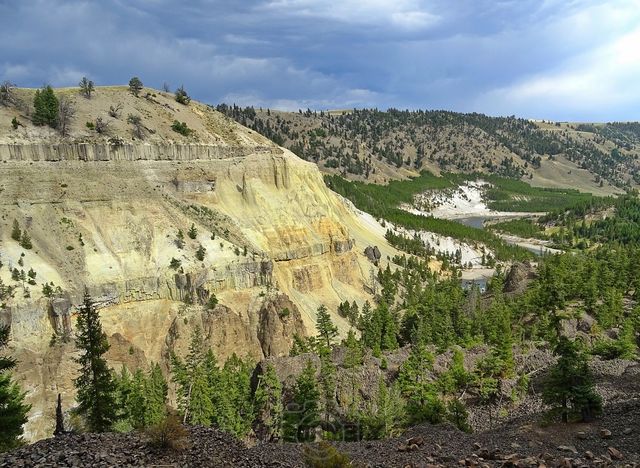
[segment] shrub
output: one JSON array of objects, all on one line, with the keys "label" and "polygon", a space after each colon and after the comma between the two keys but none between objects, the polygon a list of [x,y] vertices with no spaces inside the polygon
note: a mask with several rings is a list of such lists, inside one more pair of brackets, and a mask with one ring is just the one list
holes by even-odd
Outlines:
[{"label": "shrub", "polygon": [[15,116],[14,116],[11,122],[12,126],[14,130],[17,130],[20,125],[21,125],[20,123]]},{"label": "shrub", "polygon": [[196,252],[196,256],[197,260],[202,261],[204,260],[206,251],[206,247],[205,249],[202,245],[200,245]]},{"label": "shrub", "polygon": [[192,239],[196,239],[197,235],[198,232],[196,226],[195,228],[195,224],[192,223],[192,224],[187,234]]},{"label": "shrub", "polygon": [[175,120],[172,125],[171,128],[176,132],[184,136],[188,136],[192,133],[192,129],[189,129],[186,123]]},{"label": "shrub", "polygon": [[186,91],[185,92],[184,86],[180,86],[175,92],[175,100],[179,103],[185,105],[189,104],[189,103],[191,99]]},{"label": "shrub", "polygon": [[304,455],[305,465],[310,468],[350,468],[354,466],[348,456],[338,450],[328,442],[323,441],[315,446],[308,446],[304,448]]},{"label": "shrub", "polygon": [[85,124],[88,129],[93,130],[95,129],[95,124],[93,122],[89,121],[87,121],[86,124]]},{"label": "shrub", "polygon": [[145,431],[149,444],[157,448],[176,450],[182,450],[188,447],[188,433],[176,415],[169,415],[157,424],[149,427]]},{"label": "shrub", "polygon": [[172,258],[170,262],[170,268],[177,270],[181,265],[181,261],[177,259],[173,258]]},{"label": "shrub", "polygon": [[122,111],[123,105],[120,103],[115,106],[111,105],[108,112],[111,117],[118,119],[120,115],[121,109]]},{"label": "shrub", "polygon": [[215,308],[215,307],[218,303],[218,300],[215,294],[213,293],[212,292],[207,302],[207,308],[211,310]]}]

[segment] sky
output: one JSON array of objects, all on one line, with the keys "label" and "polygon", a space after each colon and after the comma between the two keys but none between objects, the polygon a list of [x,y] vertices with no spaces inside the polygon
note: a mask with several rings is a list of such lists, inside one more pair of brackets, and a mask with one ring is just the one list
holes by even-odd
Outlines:
[{"label": "sky", "polygon": [[139,76],[146,86],[161,88],[165,82],[173,89],[182,84],[192,97],[208,104],[231,103],[288,110],[364,108],[436,109],[570,121],[613,121],[640,120],[640,0],[593,1],[589,0],[322,0],[111,0],[89,1],[45,0],[0,0],[0,80],[10,80],[20,86],[75,86],[84,75],[99,85],[126,84],[132,76]]}]

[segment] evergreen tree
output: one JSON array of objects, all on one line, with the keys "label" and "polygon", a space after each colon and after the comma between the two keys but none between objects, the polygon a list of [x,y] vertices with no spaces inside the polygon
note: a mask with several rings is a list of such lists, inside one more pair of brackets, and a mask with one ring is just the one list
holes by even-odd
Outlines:
[{"label": "evergreen tree", "polygon": [[134,392],[132,377],[126,366],[123,366],[119,375],[114,373],[115,399],[119,410],[117,415],[118,421],[115,425],[117,432],[127,432],[133,429],[133,426],[131,414],[131,405],[133,390]]},{"label": "evergreen tree", "polygon": [[88,99],[90,99],[91,95],[95,88],[94,83],[93,81],[88,79],[87,77],[83,77],[79,83],[80,92]]},{"label": "evergreen tree", "polygon": [[586,356],[579,348],[578,344],[561,335],[554,349],[554,353],[558,358],[558,362],[550,371],[543,390],[543,400],[548,404],[554,405],[561,415],[563,422],[568,422],[570,411],[580,414],[582,421],[590,421],[595,415],[601,411],[601,398],[596,391],[591,373],[589,369]]},{"label": "evergreen tree", "polygon": [[25,229],[22,234],[22,236],[20,240],[20,246],[27,250],[29,250],[32,248],[32,244],[31,239],[27,231]]},{"label": "evergreen tree", "polygon": [[258,377],[258,381],[255,393],[255,397],[257,420],[256,432],[260,440],[272,441],[276,441],[280,439],[282,432],[283,414],[282,391],[282,385],[276,374],[275,369],[271,364],[267,364],[262,374]]},{"label": "evergreen tree", "polygon": [[501,393],[501,388],[502,382],[500,378],[503,372],[503,364],[496,353],[491,353],[482,359],[477,363],[475,380],[477,388],[478,395],[482,404],[487,406],[489,414],[489,424],[492,428],[493,418],[493,407]]},{"label": "evergreen tree", "polygon": [[158,363],[155,363],[150,369],[146,379],[145,386],[146,405],[145,414],[145,427],[150,427],[158,424],[167,419],[167,404],[168,386],[167,381]]},{"label": "evergreen tree", "polygon": [[37,90],[34,97],[34,106],[33,123],[38,126],[47,125],[53,128],[57,128],[58,121],[59,103],[51,86],[48,85],[41,90]]},{"label": "evergreen tree", "polygon": [[130,79],[129,84],[129,89],[132,94],[137,97],[138,97],[140,92],[143,88],[143,84],[141,80],[137,77],[134,77]]},{"label": "evergreen tree", "polygon": [[293,337],[293,342],[289,354],[292,357],[311,352],[310,345],[309,347],[309,342],[302,337],[296,333]]},{"label": "evergreen tree", "polygon": [[188,236],[192,239],[196,239],[198,231],[194,223],[193,225],[193,222],[188,232]]},{"label": "evergreen tree", "polygon": [[[0,358],[0,452],[8,451],[22,444],[23,425],[27,422],[27,414],[31,407],[24,403],[25,393],[23,393],[17,383],[14,382],[9,371],[15,366],[16,362],[13,358],[2,355]],[[4,326],[0,328],[0,351],[7,345],[9,337],[9,327]]]},{"label": "evergreen tree", "polygon": [[176,246],[180,249],[182,249],[183,248],[185,244],[184,239],[184,234],[182,230],[180,228],[177,233],[176,244]]},{"label": "evergreen tree", "polygon": [[103,432],[109,430],[117,415],[114,394],[115,386],[110,369],[103,355],[109,350],[109,343],[100,323],[99,314],[89,294],[85,292],[83,304],[78,312],[77,321],[76,346],[80,352],[80,356],[74,360],[80,365],[80,374],[74,381],[77,392],[78,407],[76,411],[85,417],[89,430],[96,432]]},{"label": "evergreen tree", "polygon": [[197,260],[202,261],[204,260],[206,252],[206,250],[201,244],[196,251],[196,256]]},{"label": "evergreen tree", "polygon": [[175,100],[179,103],[185,105],[189,104],[189,103],[191,99],[188,94],[184,88],[184,86],[180,86],[175,92]]},{"label": "evergreen tree", "polygon": [[146,377],[143,372],[139,367],[134,374],[131,383],[131,392],[128,401],[128,410],[131,424],[133,428],[138,429],[146,427],[146,412],[147,408],[146,387]]},{"label": "evergreen tree", "polygon": [[321,363],[319,381],[321,394],[324,424],[328,426],[331,419],[334,415],[336,411],[336,368],[331,359],[331,355],[328,353],[321,353],[320,357]]},{"label": "evergreen tree", "polygon": [[205,365],[204,343],[201,329],[198,325],[192,333],[188,356],[184,362],[173,353],[171,357],[173,379],[177,386],[178,407],[183,414],[183,423],[210,426],[213,413],[213,404],[211,400],[211,388]]},{"label": "evergreen tree", "polygon": [[309,442],[315,439],[314,431],[319,424],[319,412],[318,407],[320,395],[317,385],[315,374],[315,368],[312,362],[309,360],[304,370],[296,380],[293,390],[293,396],[292,401],[285,410],[283,431],[285,440],[291,442]]},{"label": "evergreen tree", "polygon": [[427,421],[435,424],[443,421],[445,414],[445,407],[438,395],[435,385],[432,381],[431,374],[435,357],[422,346],[417,345],[412,347],[410,355],[402,365],[398,377],[398,384],[403,395],[407,400],[407,412],[412,423],[418,423]]},{"label": "evergreen tree", "polygon": [[334,340],[338,334],[338,329],[333,323],[327,308],[322,304],[317,310],[316,327],[321,344],[320,351],[329,353]]},{"label": "evergreen tree", "polygon": [[343,366],[346,368],[354,368],[362,365],[363,361],[363,351],[362,347],[360,343],[357,339],[353,330],[349,330],[347,337],[343,342],[343,344],[346,349],[345,356],[343,362]]},{"label": "evergreen tree", "polygon": [[468,422],[468,413],[464,405],[459,399],[454,399],[449,401],[447,405],[447,413],[446,418],[452,423],[459,429],[464,432],[472,432],[471,427]]},{"label": "evergreen tree", "polygon": [[212,400],[214,404],[214,414],[213,421],[216,426],[239,437],[244,437],[248,432],[254,419],[254,411],[250,380],[252,371],[254,366],[248,361],[239,358],[234,354],[226,360],[220,374],[219,385],[215,388]]},{"label": "evergreen tree", "polygon": [[362,435],[364,439],[380,439],[397,436],[403,426],[406,419],[405,404],[397,383],[388,387],[383,377],[380,377],[377,394],[374,400],[369,403],[361,415]]},{"label": "evergreen tree", "polygon": [[14,219],[12,228],[11,237],[12,239],[18,242],[20,242],[22,234],[22,233],[17,220],[15,220]]}]

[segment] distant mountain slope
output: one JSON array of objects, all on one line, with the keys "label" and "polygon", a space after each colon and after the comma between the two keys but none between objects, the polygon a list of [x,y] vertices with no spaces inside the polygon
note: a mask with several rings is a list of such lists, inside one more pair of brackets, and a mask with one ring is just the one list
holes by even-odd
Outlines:
[{"label": "distant mountain slope", "polygon": [[359,110],[338,112],[286,112],[222,105],[217,106],[218,110],[291,150],[304,159],[316,162],[326,172],[341,173],[352,179],[366,179],[378,182],[414,175],[421,170],[489,173],[528,180],[535,185],[550,186],[570,186],[597,193],[609,193],[640,182],[638,158],[640,151],[640,124],[582,124],[538,122],[512,117],[490,117],[478,113],[466,114],[444,111]]}]

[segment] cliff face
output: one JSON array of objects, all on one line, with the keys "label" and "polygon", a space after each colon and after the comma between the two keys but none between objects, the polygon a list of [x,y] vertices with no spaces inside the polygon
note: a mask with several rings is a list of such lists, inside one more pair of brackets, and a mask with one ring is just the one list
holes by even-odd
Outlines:
[{"label": "cliff face", "polygon": [[[365,290],[371,264],[361,253],[367,245],[379,245],[384,256],[394,253],[379,234],[367,230],[345,203],[326,188],[317,168],[235,124],[226,123],[219,142],[170,143],[155,135],[155,141],[114,145],[104,141],[84,142],[78,137],[59,142],[37,137],[32,143],[10,142],[0,146],[0,280],[16,289],[0,306],[0,321],[11,325],[11,352],[20,360],[16,373],[33,407],[26,434],[31,440],[47,436],[52,430],[56,394],[61,392],[66,402],[72,400],[75,373],[73,337],[74,314],[86,288],[100,307],[103,325],[112,346],[108,356],[115,369],[125,365],[132,370],[158,361],[167,370],[169,351],[184,352],[193,328],[199,325],[221,362],[233,353],[255,359],[288,354],[294,334],[315,333],[315,311],[321,303],[334,312],[339,302],[370,299]],[[10,237],[14,220],[30,236],[33,247],[27,250]],[[35,272],[32,282],[12,280],[12,269]],[[220,302],[213,309],[205,306],[212,293]],[[42,293],[45,283],[55,291],[47,297]],[[337,324],[343,332],[348,325],[336,315]],[[187,235],[192,225],[197,232],[194,239]],[[184,246],[178,239],[179,229],[184,233]],[[195,255],[200,246],[205,249],[200,259]]]}]

